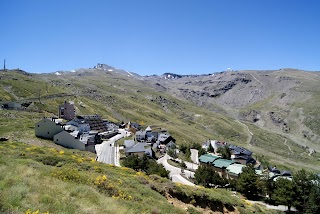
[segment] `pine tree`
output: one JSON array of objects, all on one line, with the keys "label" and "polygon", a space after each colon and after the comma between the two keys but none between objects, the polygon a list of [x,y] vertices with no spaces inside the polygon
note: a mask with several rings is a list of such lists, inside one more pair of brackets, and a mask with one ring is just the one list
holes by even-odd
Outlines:
[{"label": "pine tree", "polygon": [[214,148],[212,146],[210,140],[209,143],[208,152],[214,152]]},{"label": "pine tree", "polygon": [[296,200],[296,196],[297,196],[294,190],[295,189],[294,184],[293,182],[287,179],[283,178],[280,178],[276,180],[275,185],[275,189],[273,195],[273,199],[279,204],[288,206],[288,211],[290,212],[292,206],[295,204]]},{"label": "pine tree", "polygon": [[258,193],[258,189],[257,182],[258,176],[256,175],[254,167],[252,165],[248,165],[248,166],[244,168],[237,181],[237,189],[240,193],[244,194],[247,198],[253,198]]}]

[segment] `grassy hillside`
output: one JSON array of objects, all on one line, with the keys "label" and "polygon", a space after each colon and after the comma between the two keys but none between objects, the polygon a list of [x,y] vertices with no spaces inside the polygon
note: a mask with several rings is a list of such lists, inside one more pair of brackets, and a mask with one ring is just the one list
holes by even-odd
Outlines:
[{"label": "grassy hillside", "polygon": [[150,176],[124,167],[117,167],[96,162],[92,153],[48,147],[40,147],[17,142],[1,142],[0,147],[0,213],[24,213],[28,211],[43,213],[186,213],[186,207],[190,212],[198,210],[202,212],[211,210],[219,212],[228,210],[237,213],[263,213],[267,211],[261,207],[247,203],[237,197],[231,196],[231,192],[223,190],[207,189],[199,187],[191,187],[175,184],[168,180],[154,175]]},{"label": "grassy hillside", "polygon": [[[211,104],[212,108],[224,111],[224,115],[208,110],[210,104],[201,107],[190,101],[176,98],[164,89],[155,87],[150,80],[129,75],[125,72],[118,71],[112,72],[91,69],[72,73],[66,73],[59,76],[53,74],[31,75],[26,75],[20,72],[2,72],[0,82],[0,93],[4,95],[3,101],[8,100],[24,101],[29,99],[34,103],[28,108],[37,112],[26,112],[14,113],[14,111],[2,111],[3,114],[13,115],[14,121],[6,117],[0,118],[3,135],[11,135],[20,141],[27,142],[29,138],[36,142],[32,134],[33,124],[42,117],[57,114],[57,106],[66,100],[75,102],[77,114],[98,114],[113,122],[128,121],[137,122],[142,125],[153,125],[165,128],[176,138],[178,144],[195,142],[201,143],[209,139],[228,141],[234,144],[243,146],[254,151],[256,155],[262,157],[272,163],[276,163],[295,170],[303,168],[314,171],[320,171],[318,161],[319,153],[313,153],[309,156],[307,149],[300,144],[296,144],[296,139],[277,131],[278,127],[271,128],[257,125],[248,121],[245,124],[225,115],[231,112],[231,115],[238,115],[238,109],[232,108],[219,109],[216,104]],[[241,110],[239,114],[256,109],[260,110],[262,117],[267,117],[267,110],[277,98],[274,94]],[[301,115],[302,119],[308,121],[311,126],[317,125],[314,119],[317,109],[310,106],[309,111],[314,113]],[[27,131],[29,137],[27,138],[16,133]],[[294,132],[293,126],[291,121],[290,126]],[[175,84],[171,81],[166,84]],[[40,102],[38,100],[40,90]],[[18,128],[14,129],[16,123]],[[281,106],[276,108],[281,110]]]}]

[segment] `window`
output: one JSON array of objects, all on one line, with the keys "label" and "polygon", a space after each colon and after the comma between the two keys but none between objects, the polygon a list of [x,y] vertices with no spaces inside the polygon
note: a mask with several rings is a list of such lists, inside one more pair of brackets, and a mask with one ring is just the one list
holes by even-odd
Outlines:
[{"label": "window", "polygon": [[37,127],[40,127],[40,125],[37,125]]}]

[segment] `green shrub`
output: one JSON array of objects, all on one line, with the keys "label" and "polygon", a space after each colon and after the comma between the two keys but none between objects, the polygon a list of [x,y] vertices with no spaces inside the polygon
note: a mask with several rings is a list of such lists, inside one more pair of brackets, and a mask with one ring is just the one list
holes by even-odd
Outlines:
[{"label": "green shrub", "polygon": [[65,161],[65,159],[61,157],[57,156],[39,156],[34,158],[35,160],[42,163],[46,165],[55,166],[59,165],[60,167]]}]

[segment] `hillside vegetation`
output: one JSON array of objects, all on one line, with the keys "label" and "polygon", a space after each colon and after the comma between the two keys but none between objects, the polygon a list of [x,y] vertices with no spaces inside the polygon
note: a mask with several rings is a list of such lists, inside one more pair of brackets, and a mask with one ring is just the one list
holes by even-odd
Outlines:
[{"label": "hillside vegetation", "polygon": [[[280,73],[268,71],[258,73],[252,72],[230,72],[218,74],[214,76],[196,76],[165,80],[160,77],[143,77],[120,70],[107,71],[91,69],[83,69],[75,72],[67,72],[60,75],[50,74],[30,74],[19,71],[1,72],[0,86],[1,102],[11,101],[32,102],[27,110],[38,112],[30,113],[27,120],[19,114],[12,116],[17,117],[13,122],[5,117],[0,119],[10,123],[3,126],[3,134],[10,131],[13,123],[17,123],[19,127],[27,129],[32,139],[32,124],[42,117],[57,115],[57,106],[66,100],[74,101],[78,114],[98,114],[107,119],[114,122],[127,121],[137,122],[141,125],[153,125],[166,128],[177,140],[177,144],[201,143],[209,139],[228,141],[236,145],[240,145],[254,151],[256,156],[273,164],[294,170],[303,168],[314,171],[320,171],[318,150],[319,143],[317,135],[319,113],[316,107],[319,87],[316,87],[318,75],[306,73],[311,77],[301,77],[287,71]],[[286,87],[281,89],[283,81]],[[186,97],[186,90],[190,91]],[[257,95],[253,91],[260,91]],[[220,96],[213,96],[215,92]],[[306,137],[301,136],[302,131]],[[301,84],[308,80],[307,84]],[[15,137],[20,135],[11,134]],[[248,93],[252,98],[247,97]]]},{"label": "hillside vegetation", "polygon": [[232,196],[230,191],[222,190],[206,189],[202,187],[192,187],[175,184],[168,180],[155,175],[147,176],[143,173],[127,168],[114,166],[96,162],[92,153],[65,149],[30,145],[19,142],[1,142],[0,147],[0,213],[24,213],[29,212],[50,213],[182,213],[207,212],[211,210],[215,212],[248,213],[262,213],[267,212],[264,208],[244,202],[237,197]]}]

